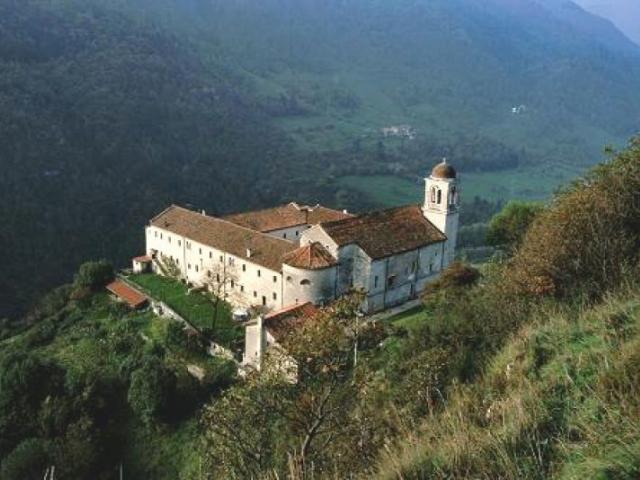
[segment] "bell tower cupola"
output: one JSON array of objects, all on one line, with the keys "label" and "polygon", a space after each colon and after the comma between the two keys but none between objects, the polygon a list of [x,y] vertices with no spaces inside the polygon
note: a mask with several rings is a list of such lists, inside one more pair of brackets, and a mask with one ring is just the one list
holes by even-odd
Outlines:
[{"label": "bell tower cupola", "polygon": [[457,172],[444,158],[443,161],[434,167],[431,173],[425,180],[425,198],[422,210],[425,218],[446,235],[445,250],[443,258],[443,268],[453,261],[457,242],[459,218],[459,185]]}]

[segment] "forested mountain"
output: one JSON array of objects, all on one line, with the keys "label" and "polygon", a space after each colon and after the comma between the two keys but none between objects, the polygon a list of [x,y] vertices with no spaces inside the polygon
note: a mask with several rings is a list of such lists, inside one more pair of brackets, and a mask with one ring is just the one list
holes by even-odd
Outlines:
[{"label": "forested mountain", "polygon": [[[640,124],[640,50],[610,25],[561,0],[399,0],[392,2],[364,0],[88,0],[0,0],[0,217],[3,227],[0,231],[0,317],[25,309],[35,294],[66,279],[84,258],[104,256],[120,264],[142,248],[142,223],[169,202],[189,204],[219,213],[288,200],[322,201],[344,207],[361,207],[366,203],[334,181],[348,174],[388,173],[417,176],[440,155],[450,155],[463,171],[507,170],[525,166],[569,165],[580,169],[596,160],[601,145],[628,137]],[[409,124],[411,136],[382,136],[381,128]]]}]

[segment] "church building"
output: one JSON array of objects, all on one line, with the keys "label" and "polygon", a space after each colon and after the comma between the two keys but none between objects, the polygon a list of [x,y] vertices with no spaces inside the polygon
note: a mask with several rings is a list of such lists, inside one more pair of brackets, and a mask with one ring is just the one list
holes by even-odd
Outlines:
[{"label": "church building", "polygon": [[[269,209],[220,217],[215,217],[173,205],[151,219],[146,229],[146,258],[157,273],[166,273],[168,265],[186,281],[194,285],[205,285],[222,294],[233,305],[246,307],[255,306],[274,311],[308,303],[319,305],[327,303],[354,289],[362,290],[367,294],[363,310],[371,313],[401,304],[418,296],[425,286],[453,261],[456,246],[459,212],[459,186],[455,169],[444,161],[436,166],[425,180],[425,197],[422,205],[410,205],[357,215],[320,206],[307,206],[293,203]],[[140,268],[140,256],[135,267]]]}]

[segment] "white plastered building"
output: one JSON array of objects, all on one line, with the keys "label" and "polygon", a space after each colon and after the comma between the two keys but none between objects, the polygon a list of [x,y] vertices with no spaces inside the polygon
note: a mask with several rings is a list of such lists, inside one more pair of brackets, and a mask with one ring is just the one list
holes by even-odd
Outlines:
[{"label": "white plastered building", "polygon": [[179,275],[186,281],[195,285],[220,281],[227,301],[237,306],[257,306],[272,311],[306,303],[325,304],[355,289],[363,290],[366,298],[363,309],[370,313],[398,305],[417,297],[427,284],[437,278],[440,272],[453,261],[458,230],[459,204],[459,188],[456,170],[445,162],[437,165],[425,180],[425,197],[422,205],[411,205],[357,215],[319,206],[303,206],[293,203],[265,210],[237,214],[219,218],[173,205],[152,219],[146,228],[146,256],[153,260],[154,269],[160,273],[160,260],[170,260],[179,270]]}]

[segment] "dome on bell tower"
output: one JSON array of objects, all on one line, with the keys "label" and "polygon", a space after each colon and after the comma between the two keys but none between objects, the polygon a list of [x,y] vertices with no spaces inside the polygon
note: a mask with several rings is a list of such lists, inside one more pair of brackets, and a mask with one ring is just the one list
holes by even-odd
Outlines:
[{"label": "dome on bell tower", "polygon": [[446,179],[457,179],[457,172],[452,166],[447,163],[446,159],[443,159],[443,161],[434,167],[431,173],[431,178]]}]

